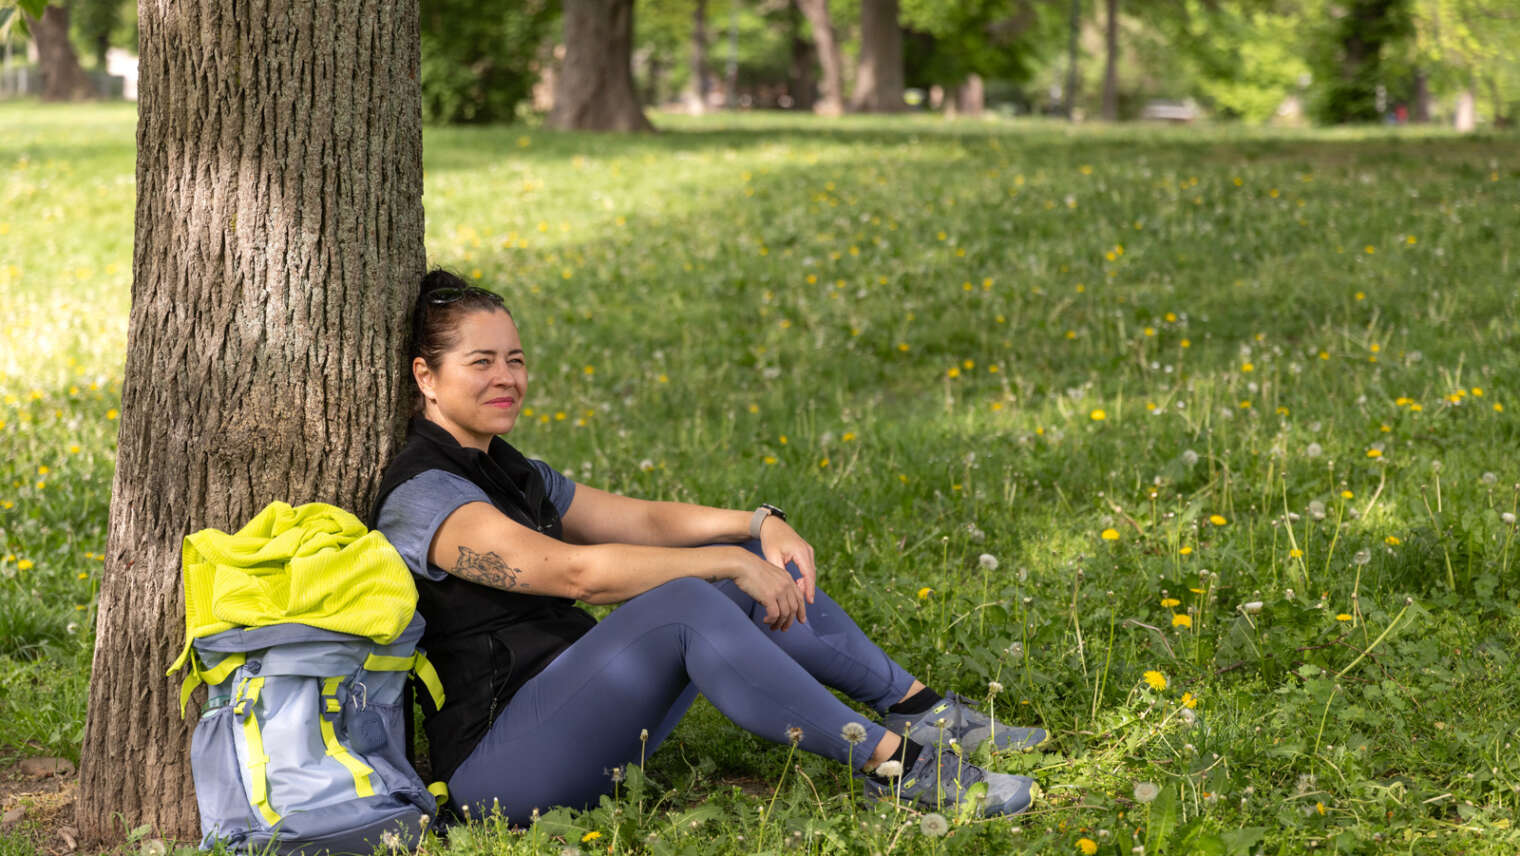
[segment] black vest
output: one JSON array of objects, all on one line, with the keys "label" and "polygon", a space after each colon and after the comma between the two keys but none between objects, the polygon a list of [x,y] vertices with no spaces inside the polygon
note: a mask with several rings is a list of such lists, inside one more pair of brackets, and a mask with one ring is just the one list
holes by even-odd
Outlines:
[{"label": "black vest", "polygon": [[[473,750],[518,689],[596,623],[570,599],[508,592],[449,575],[439,582],[416,577],[420,610],[427,624],[421,644],[438,671],[447,698],[441,710],[433,710],[427,695],[422,694],[433,779],[446,781]],[[562,523],[538,471],[520,452],[500,438],[492,438],[488,453],[462,446],[444,429],[419,415],[412,418],[405,446],[384,472],[371,524],[391,491],[413,477],[434,468],[464,477],[482,489],[497,509],[517,523],[562,540]]]}]

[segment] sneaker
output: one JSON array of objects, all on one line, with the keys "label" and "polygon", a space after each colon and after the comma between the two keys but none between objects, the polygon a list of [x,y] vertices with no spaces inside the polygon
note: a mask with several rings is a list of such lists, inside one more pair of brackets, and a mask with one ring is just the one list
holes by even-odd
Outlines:
[{"label": "sneaker", "polygon": [[993,751],[1021,751],[1037,747],[1048,739],[1048,733],[1042,728],[1007,726],[974,709],[968,699],[952,691],[927,712],[919,714],[887,714],[882,721],[886,728],[930,748],[943,744],[957,746],[962,754],[968,756],[990,739]]},{"label": "sneaker", "polygon": [[[984,816],[1011,815],[1026,811],[1039,794],[1039,787],[1031,777],[992,772],[967,762],[953,752],[935,753],[932,747],[925,749],[911,768],[899,780],[882,781],[866,774],[856,774],[864,783],[865,797],[870,800],[890,799],[896,796],[915,802],[923,808],[938,811],[954,811],[964,800],[973,799],[980,801],[978,813]],[[973,790],[979,784],[985,787]]]}]

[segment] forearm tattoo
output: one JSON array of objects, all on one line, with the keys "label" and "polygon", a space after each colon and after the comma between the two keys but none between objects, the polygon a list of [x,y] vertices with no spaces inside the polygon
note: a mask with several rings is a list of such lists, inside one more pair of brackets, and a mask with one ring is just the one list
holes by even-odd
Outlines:
[{"label": "forearm tattoo", "polygon": [[519,583],[517,579],[523,570],[508,566],[496,552],[478,553],[461,544],[459,555],[452,572],[461,578],[506,591],[530,587],[525,583]]}]

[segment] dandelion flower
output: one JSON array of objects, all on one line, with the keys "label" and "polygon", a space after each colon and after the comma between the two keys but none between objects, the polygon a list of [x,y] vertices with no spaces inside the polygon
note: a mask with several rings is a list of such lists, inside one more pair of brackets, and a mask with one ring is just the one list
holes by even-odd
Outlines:
[{"label": "dandelion flower", "polygon": [[1366,455],[1369,458],[1380,458],[1383,454],[1382,450],[1377,448],[1371,448],[1367,450]]},{"label": "dandelion flower", "polygon": [[1158,691],[1166,689],[1167,684],[1167,679],[1161,672],[1154,670],[1146,670],[1142,676],[1143,680],[1153,689]]},{"label": "dandelion flower", "polygon": [[1335,616],[1335,619],[1339,622],[1347,622],[1351,621],[1353,617],[1349,614],[1345,613],[1340,613]]},{"label": "dandelion flower", "polygon": [[800,743],[804,736],[804,732],[802,728],[795,726],[791,726],[786,729],[786,735],[790,743],[795,744]]},{"label": "dandelion flower", "polygon": [[994,680],[989,682],[988,685],[989,694],[994,696],[1002,692],[1004,688],[1000,682]]},{"label": "dandelion flower", "polygon": [[926,600],[934,590],[931,588],[926,586],[921,588],[917,592],[917,596],[919,600]]},{"label": "dandelion flower", "polygon": [[1149,803],[1155,800],[1159,794],[1160,788],[1156,784],[1149,782],[1140,782],[1135,784],[1133,791],[1133,796],[1136,801],[1142,803]]},{"label": "dandelion flower", "polygon": [[1102,531],[1100,535],[1101,538],[1106,541],[1114,541],[1118,540],[1120,536],[1118,531],[1113,528],[1107,528]]},{"label": "dandelion flower", "polygon": [[858,745],[866,740],[867,736],[867,732],[865,727],[862,723],[852,721],[846,723],[841,729],[841,737],[848,743],[852,745]]},{"label": "dandelion flower", "polygon": [[1370,551],[1366,549],[1363,549],[1358,551],[1354,554],[1352,559],[1353,563],[1359,566],[1367,564],[1370,560],[1371,556]]},{"label": "dandelion flower", "polygon": [[1091,839],[1083,837],[1076,840],[1076,848],[1085,856],[1094,856],[1098,850],[1098,846],[1096,842]]},{"label": "dandelion flower", "polygon": [[1160,603],[1162,607],[1169,608],[1180,605],[1180,601],[1176,598],[1166,597],[1161,600]]},{"label": "dandelion flower", "polygon": [[1193,548],[1189,546],[1182,546],[1179,550],[1179,554],[1183,556],[1189,555],[1193,552]]},{"label": "dandelion flower", "polygon": [[22,559],[18,561],[17,566],[18,570],[24,571],[32,569],[34,565],[33,561],[28,559]]},{"label": "dandelion flower", "polygon": [[1186,614],[1179,613],[1172,616],[1172,627],[1181,627],[1191,629],[1192,625],[1192,620],[1190,616]]},{"label": "dandelion flower", "polygon": [[1093,409],[1090,414],[1090,418],[1094,421],[1103,421],[1107,418],[1105,410],[1100,409]]},{"label": "dandelion flower", "polygon": [[895,759],[883,762],[876,767],[874,773],[882,778],[893,779],[900,777],[903,773],[903,766],[901,762]]},{"label": "dandelion flower", "polygon": [[949,830],[948,822],[942,814],[932,812],[923,816],[920,822],[921,832],[926,836],[936,838],[946,835]]},{"label": "dandelion flower", "polygon": [[1196,707],[1197,701],[1195,696],[1189,692],[1184,692],[1180,700],[1180,704],[1187,709],[1192,709]]},{"label": "dandelion flower", "polygon": [[979,556],[978,561],[981,568],[988,571],[996,571],[999,565],[999,561],[994,555],[985,553]]},{"label": "dandelion flower", "polygon": [[1391,546],[1397,546],[1401,543],[1401,539],[1394,535],[1390,535],[1385,538],[1385,543]]},{"label": "dandelion flower", "polygon": [[584,834],[581,838],[581,843],[588,843],[596,840],[601,837],[601,832],[593,830]]},{"label": "dandelion flower", "polygon": [[1213,514],[1208,518],[1210,523],[1216,526],[1222,526],[1226,525],[1228,521],[1223,515],[1217,514]]},{"label": "dandelion flower", "polygon": [[1303,555],[1303,551],[1298,548],[1291,548],[1288,555],[1292,558],[1301,558]]},{"label": "dandelion flower", "polygon": [[1350,499],[1354,497],[1354,493],[1349,490],[1343,490],[1340,494],[1341,497],[1345,499]]}]

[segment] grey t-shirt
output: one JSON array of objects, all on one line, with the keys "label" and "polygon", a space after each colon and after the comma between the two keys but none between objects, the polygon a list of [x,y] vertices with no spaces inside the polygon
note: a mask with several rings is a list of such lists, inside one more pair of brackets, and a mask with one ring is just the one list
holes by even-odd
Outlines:
[{"label": "grey t-shirt", "polygon": [[[474,502],[491,502],[485,492],[471,481],[455,474],[441,470],[428,470],[402,483],[387,496],[379,512],[376,525],[400,554],[415,575],[434,580],[443,580],[447,573],[427,560],[428,551],[437,529],[448,516],[463,505]],[[542,461],[530,459],[530,463],[538,470],[545,482],[549,499],[562,517],[568,512],[574,497],[575,482]]]}]

